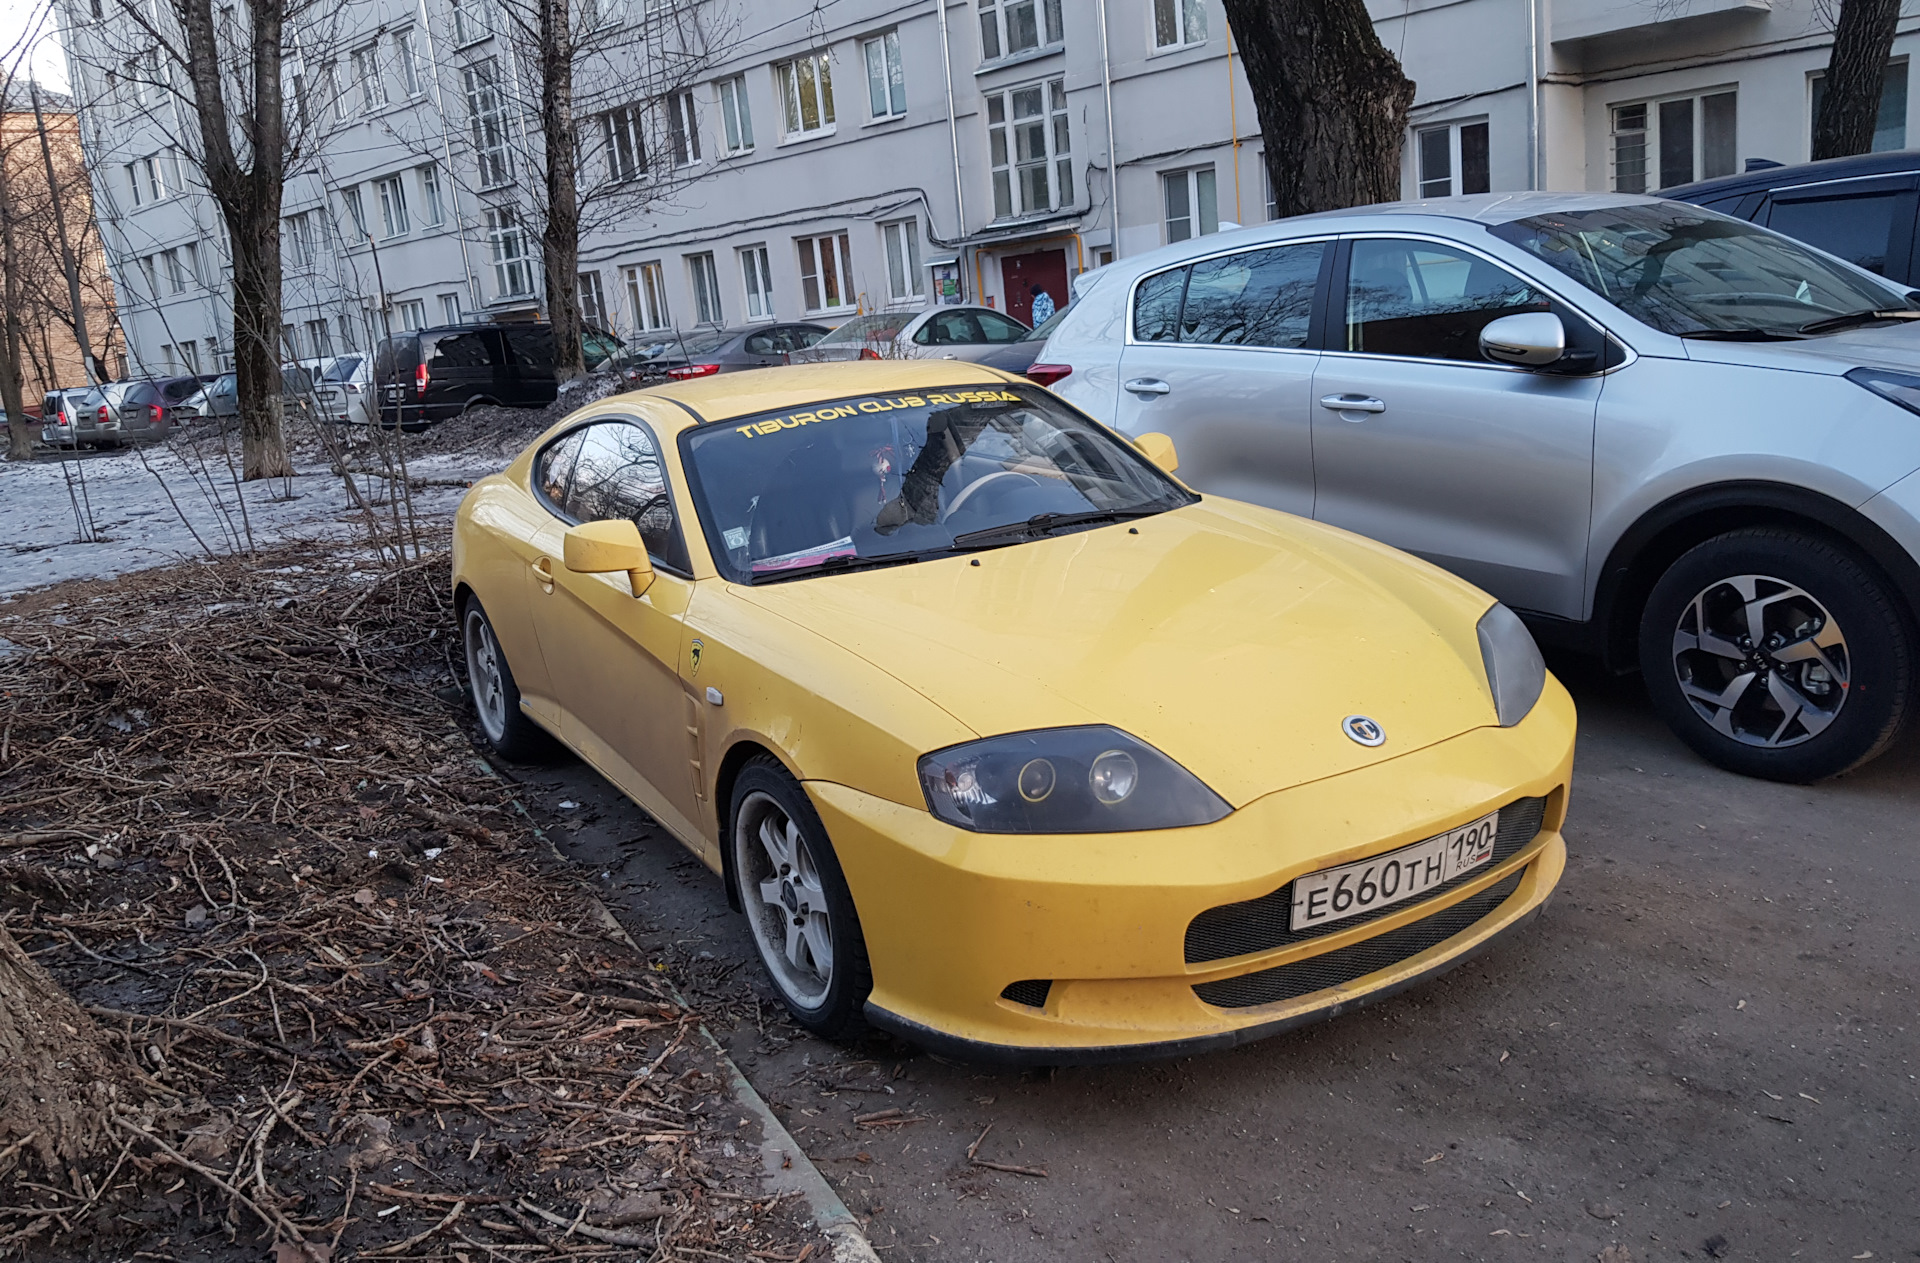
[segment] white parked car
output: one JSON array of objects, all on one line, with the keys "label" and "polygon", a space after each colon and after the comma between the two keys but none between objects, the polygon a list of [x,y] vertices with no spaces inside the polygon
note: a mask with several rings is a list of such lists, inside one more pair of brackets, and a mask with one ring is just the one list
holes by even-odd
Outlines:
[{"label": "white parked car", "polygon": [[941,306],[918,312],[885,312],[852,317],[810,347],[790,353],[793,363],[878,359],[944,358],[978,361],[999,347],[1022,340],[1030,327],[996,310],[977,306]]}]

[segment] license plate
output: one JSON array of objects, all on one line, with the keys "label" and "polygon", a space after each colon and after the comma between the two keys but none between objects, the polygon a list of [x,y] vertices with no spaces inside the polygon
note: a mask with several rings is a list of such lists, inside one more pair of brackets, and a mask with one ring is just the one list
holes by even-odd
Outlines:
[{"label": "license plate", "polygon": [[1294,881],[1290,928],[1294,930],[1334,923],[1414,898],[1491,861],[1498,825],[1498,811],[1474,822],[1391,853],[1300,877]]}]

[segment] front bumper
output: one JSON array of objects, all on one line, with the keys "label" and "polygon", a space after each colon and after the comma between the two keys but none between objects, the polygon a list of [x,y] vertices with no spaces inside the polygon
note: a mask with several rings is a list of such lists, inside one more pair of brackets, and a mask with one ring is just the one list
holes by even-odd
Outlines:
[{"label": "front bumper", "polygon": [[[826,782],[807,785],[855,897],[874,979],[867,1012],[872,1024],[965,1060],[1011,1064],[1073,1064],[1183,1055],[1263,1037],[1391,995],[1458,964],[1538,913],[1565,870],[1564,820],[1575,727],[1572,701],[1553,680],[1529,719],[1510,729],[1484,728],[1364,769],[1268,795],[1210,826],[1129,834],[1024,836],[974,834],[942,824],[927,813]],[[1266,896],[1301,875],[1426,839],[1526,796],[1548,800],[1540,832],[1517,851],[1441,893],[1344,930],[1228,959],[1188,964],[1184,945],[1188,926],[1201,911]],[[1380,945],[1411,940],[1418,948],[1343,982],[1278,1002],[1228,1008],[1202,1001],[1196,987]],[[1049,982],[1039,1006],[1002,996],[1011,983]],[[1427,945],[1421,927],[1458,927]]]}]

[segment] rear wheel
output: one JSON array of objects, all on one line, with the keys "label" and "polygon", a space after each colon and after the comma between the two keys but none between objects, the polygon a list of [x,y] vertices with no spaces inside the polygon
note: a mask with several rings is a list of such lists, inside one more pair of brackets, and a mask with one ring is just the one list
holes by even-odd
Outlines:
[{"label": "rear wheel", "polygon": [[1841,544],[1785,528],[1752,528],[1715,537],[1684,554],[1655,585],[1642,616],[1639,659],[1652,703],[1678,736],[1703,757],[1729,770],[1773,780],[1807,783],[1847,771],[1883,753],[1897,737],[1911,708],[1914,646],[1911,633],[1889,585],[1865,560]]},{"label": "rear wheel", "polygon": [[486,612],[477,599],[469,597],[463,606],[461,624],[470,694],[482,732],[489,744],[505,758],[529,763],[550,755],[554,748],[552,738],[521,711],[519,690]]},{"label": "rear wheel", "polygon": [[786,1007],[800,1025],[825,1038],[844,1041],[864,1031],[863,1007],[871,988],[871,975],[858,918],[835,852],[803,788],[774,760],[762,756],[743,768],[733,786],[728,842],[734,878],[759,954]]}]

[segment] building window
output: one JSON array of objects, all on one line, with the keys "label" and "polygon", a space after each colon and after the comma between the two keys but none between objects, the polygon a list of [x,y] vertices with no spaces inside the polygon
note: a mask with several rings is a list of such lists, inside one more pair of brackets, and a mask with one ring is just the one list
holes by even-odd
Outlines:
[{"label": "building window", "polygon": [[170,292],[176,294],[184,292],[188,286],[186,272],[178,251],[173,249],[162,252],[161,257],[167,277]]},{"label": "building window", "polygon": [[746,299],[747,316],[754,319],[770,319],[774,317],[773,296],[767,249],[763,246],[745,247],[739,252]]},{"label": "building window", "polygon": [[187,282],[198,285],[202,280],[199,251],[197,243],[189,242],[180,248],[180,258]]},{"label": "building window", "polygon": [[714,259],[710,252],[686,256],[696,305],[696,320],[697,324],[718,326],[724,323]]},{"label": "building window", "polygon": [[988,61],[1063,42],[1063,30],[1060,0],[979,0],[982,52],[982,61]]},{"label": "building window", "polygon": [[690,91],[672,93],[667,99],[668,127],[675,165],[682,167],[699,162],[701,158],[698,129],[693,97]]},{"label": "building window", "polygon": [[449,0],[451,11],[455,47],[467,45],[488,37],[491,33],[490,0]]},{"label": "building window", "polygon": [[717,88],[722,112],[727,154],[737,154],[751,150],[754,146],[751,118],[744,75],[718,82]]},{"label": "building window", "polygon": [[1153,0],[1154,46],[1161,50],[1185,47],[1204,43],[1207,38],[1206,14],[1203,0]]},{"label": "building window", "polygon": [[286,248],[288,261],[296,269],[310,266],[317,260],[312,227],[311,212],[303,212],[284,218]]},{"label": "building window", "polygon": [[[305,322],[307,342],[312,351],[313,355],[321,357],[330,356],[334,353],[329,325],[324,317]],[[192,349],[183,345],[182,350],[186,351]]]},{"label": "building window", "polygon": [[1074,200],[1068,115],[1063,80],[1055,79],[1045,84],[1033,85],[990,96],[987,101],[995,218],[1035,214],[1067,206]]},{"label": "building window", "polygon": [[377,45],[369,45],[351,53],[352,69],[360,95],[361,108],[363,112],[372,112],[386,104],[386,92],[383,77],[380,72]]},{"label": "building window", "polygon": [[297,359],[302,358],[302,352],[297,327],[291,323],[282,323],[282,337],[287,359]]},{"label": "building window", "polygon": [[124,164],[133,205],[136,209],[143,204],[144,200],[141,176],[138,169],[140,162]]},{"label": "building window", "polygon": [[511,297],[529,294],[532,288],[526,238],[515,209],[511,207],[498,207],[487,210],[491,256],[494,268],[497,296]]},{"label": "building window", "polygon": [[889,31],[882,35],[864,41],[862,47],[868,80],[870,115],[875,120],[902,117],[906,111],[904,77],[897,31]]},{"label": "building window", "polygon": [[340,89],[335,65],[328,63],[321,68],[319,86],[321,101],[321,111],[336,122],[344,121],[346,114],[346,108],[344,96]]},{"label": "building window", "polygon": [[418,58],[414,31],[406,30],[394,34],[395,59],[399,68],[404,90],[409,97],[420,96],[425,90],[424,80]]},{"label": "building window", "polygon": [[178,353],[183,367],[188,373],[196,375],[200,373],[200,359],[198,345],[192,342],[185,342],[180,344],[175,348]]},{"label": "building window", "polygon": [[829,56],[824,51],[779,64],[776,71],[783,102],[784,134],[789,139],[827,134],[833,130],[835,120]]},{"label": "building window", "polygon": [[624,269],[629,301],[633,311],[637,328],[643,331],[666,329],[671,324],[661,267],[658,262],[649,262]]},{"label": "building window", "polygon": [[1169,244],[1218,231],[1216,177],[1212,166],[1162,174],[1166,239]]},{"label": "building window", "polygon": [[[1908,78],[1907,61],[1895,61],[1885,68],[1871,149],[1871,152],[1895,151],[1906,148],[1906,121]],[[1816,71],[1810,78],[1811,107],[1809,116],[1810,128],[1816,125],[1825,96],[1825,71]]]},{"label": "building window", "polygon": [[399,300],[393,304],[394,318],[402,332],[412,332],[426,327],[424,299]]},{"label": "building window", "polygon": [[1416,153],[1419,198],[1436,198],[1462,194],[1490,192],[1489,124],[1485,120],[1423,128],[1417,132]]},{"label": "building window", "polygon": [[444,223],[445,213],[441,184],[436,165],[431,163],[418,167],[416,172],[420,187],[424,222],[429,226],[438,226]]},{"label": "building window", "polygon": [[1735,169],[1737,96],[1733,90],[1714,93],[1611,107],[1611,160],[1614,192],[1643,193],[1733,173]]},{"label": "building window", "polygon": [[341,190],[341,196],[354,232],[356,242],[367,237],[367,224],[359,186],[355,185],[346,187]]},{"label": "building window", "polygon": [[400,177],[395,176],[376,181],[380,204],[384,237],[391,238],[405,235],[410,227],[403,182]]},{"label": "building window", "polygon": [[924,299],[924,288],[917,220],[907,220],[881,225],[888,271],[889,299],[896,302]]},{"label": "building window", "polygon": [[583,321],[596,328],[605,329],[607,325],[603,293],[599,274],[596,270],[578,274],[578,296]]},{"label": "building window", "polygon": [[462,74],[470,114],[473,145],[483,188],[497,187],[511,181],[512,165],[508,142],[506,101],[500,87],[498,63],[491,56],[466,68]]},{"label": "building window", "polygon": [[647,159],[642,122],[642,111],[636,107],[624,107],[602,113],[600,120],[609,178],[613,183],[624,183],[640,178],[646,171]]},{"label": "building window", "polygon": [[852,285],[849,234],[842,233],[797,239],[804,304],[809,313],[848,310],[855,306]]},{"label": "building window", "polygon": [[439,294],[440,316],[443,325],[459,325],[462,321],[462,314],[460,297],[458,293]]}]

